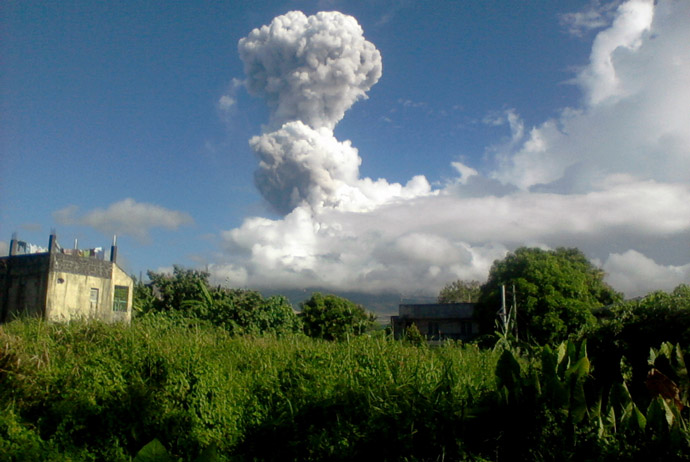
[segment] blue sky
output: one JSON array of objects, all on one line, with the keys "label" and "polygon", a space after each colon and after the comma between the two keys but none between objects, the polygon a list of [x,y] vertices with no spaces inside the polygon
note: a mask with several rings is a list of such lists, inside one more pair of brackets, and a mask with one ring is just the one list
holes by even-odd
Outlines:
[{"label": "blue sky", "polygon": [[[46,246],[51,227],[67,247],[78,237],[81,247],[108,246],[113,234],[118,234],[120,263],[131,274],[180,266],[208,268],[217,280],[233,286],[273,289],[311,287],[364,292],[411,291],[434,293],[452,279],[484,279],[493,260],[521,245],[579,247],[608,273],[608,282],[629,296],[690,281],[690,40],[688,2],[676,0],[622,2],[414,2],[410,1],[140,2],[5,2],[2,7],[0,157],[0,253],[5,253],[13,231],[23,240]],[[295,87],[290,72],[305,70],[298,43],[315,56],[338,56],[318,65],[352,71],[348,82],[316,71]],[[265,70],[281,85],[279,92],[246,84]],[[323,98],[323,111],[344,107],[344,116],[318,117],[312,98]],[[273,28],[250,38],[251,31],[273,22]],[[246,37],[246,45],[244,62],[237,43]],[[250,60],[262,68],[244,69]],[[311,17],[320,11],[341,12]]]}]

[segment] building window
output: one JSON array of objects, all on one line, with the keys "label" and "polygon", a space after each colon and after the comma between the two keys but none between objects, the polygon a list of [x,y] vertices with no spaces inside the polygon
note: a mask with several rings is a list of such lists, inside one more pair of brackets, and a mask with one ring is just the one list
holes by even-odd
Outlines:
[{"label": "building window", "polygon": [[129,288],[126,286],[120,286],[116,285],[114,290],[113,305],[113,311],[127,311],[128,300],[129,296]]},{"label": "building window", "polygon": [[98,303],[99,293],[99,289],[97,288],[91,288],[90,291],[90,301],[91,307],[97,307]]}]

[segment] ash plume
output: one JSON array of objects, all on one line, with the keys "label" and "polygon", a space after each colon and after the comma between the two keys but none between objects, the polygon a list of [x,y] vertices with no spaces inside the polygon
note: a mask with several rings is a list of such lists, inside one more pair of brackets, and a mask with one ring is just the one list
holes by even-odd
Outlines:
[{"label": "ash plume", "polygon": [[430,193],[430,186],[424,177],[414,178],[409,188],[381,180],[359,179],[361,159],[350,141],[339,142],[333,135],[333,128],[355,101],[366,98],[366,93],[380,78],[382,71],[381,56],[373,44],[365,40],[362,29],[354,18],[338,12],[323,12],[308,17],[297,10],[276,18],[269,24],[256,29],[239,41],[239,53],[245,65],[246,85],[250,93],[264,98],[271,109],[270,131],[249,141],[260,162],[255,178],[257,188],[275,211],[285,215],[304,204],[314,210],[328,208],[346,211],[364,211],[397,197],[408,197]]},{"label": "ash plume", "polygon": [[381,55],[372,43],[365,40],[362,29],[355,18],[336,12],[321,12],[308,17],[297,10],[275,18],[270,25],[255,29],[246,37],[239,41],[239,54],[244,63],[248,90],[251,94],[265,98],[272,111],[272,123],[274,127],[290,121],[300,121],[314,128],[326,127],[332,129],[343,117],[346,110],[359,99],[366,98],[366,92],[380,79],[382,72]]}]

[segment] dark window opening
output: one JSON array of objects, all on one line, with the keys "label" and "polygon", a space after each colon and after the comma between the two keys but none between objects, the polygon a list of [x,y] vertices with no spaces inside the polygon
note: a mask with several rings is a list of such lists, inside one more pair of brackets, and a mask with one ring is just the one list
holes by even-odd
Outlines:
[{"label": "dark window opening", "polygon": [[113,311],[122,311],[126,312],[128,303],[129,293],[129,287],[125,286],[118,286],[116,285],[114,290],[113,305]]}]

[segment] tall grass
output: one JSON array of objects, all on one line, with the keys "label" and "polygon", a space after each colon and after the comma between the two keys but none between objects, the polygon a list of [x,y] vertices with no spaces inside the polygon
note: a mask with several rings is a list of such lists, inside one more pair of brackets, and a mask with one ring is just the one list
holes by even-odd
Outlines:
[{"label": "tall grass", "polygon": [[208,448],[216,448],[220,459],[349,460],[366,456],[382,459],[436,459],[462,456],[463,415],[479,398],[495,388],[494,371],[498,355],[469,346],[449,345],[436,349],[421,348],[379,337],[362,337],[339,343],[320,341],[301,336],[230,337],[224,330],[160,316],[146,316],[129,326],[92,323],[48,324],[35,320],[17,320],[0,328],[0,447],[17,460],[40,457],[45,460],[128,460],[154,438],[183,460],[192,460]]}]

